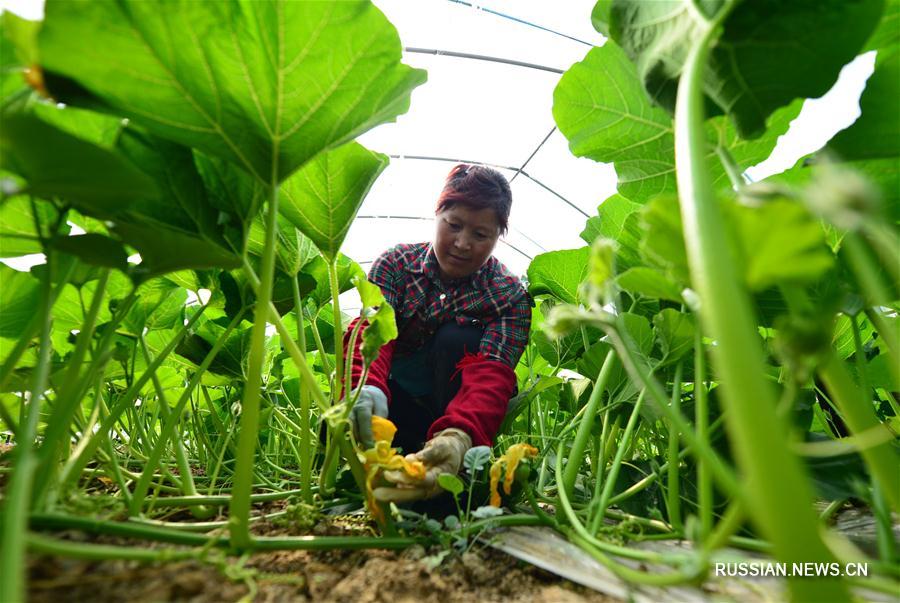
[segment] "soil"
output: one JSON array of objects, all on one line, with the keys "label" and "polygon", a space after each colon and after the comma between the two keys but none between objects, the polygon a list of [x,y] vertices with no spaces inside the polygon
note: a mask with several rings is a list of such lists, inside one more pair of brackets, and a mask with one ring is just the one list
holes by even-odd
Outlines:
[{"label": "soil", "polygon": [[[378,550],[281,551],[258,553],[244,560],[230,558],[218,564],[190,561],[149,564],[121,560],[87,561],[45,556],[29,556],[28,600],[33,603],[72,601],[99,603],[110,601],[145,602],[181,601],[194,603],[243,601],[266,602],[438,603],[503,602],[524,601],[542,603],[614,603],[620,601],[575,584],[488,547],[476,543],[468,552],[441,555],[442,548],[414,546],[402,551]],[[76,540],[120,545],[145,546],[115,538],[90,536],[69,530],[54,536]],[[359,534],[359,529],[320,525],[313,532]],[[272,524],[255,527],[254,532],[273,536],[286,534],[285,530]]]}]

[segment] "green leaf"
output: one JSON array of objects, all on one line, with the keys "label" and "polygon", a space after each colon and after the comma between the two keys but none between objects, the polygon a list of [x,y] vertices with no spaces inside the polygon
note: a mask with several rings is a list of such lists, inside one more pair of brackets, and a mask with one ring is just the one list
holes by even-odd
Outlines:
[{"label": "green leaf", "polygon": [[[878,53],[874,72],[867,82],[860,99],[861,116],[849,127],[838,133],[826,146],[829,156],[860,172],[880,189],[883,203],[891,220],[896,221],[900,215],[900,139],[900,113],[896,107],[900,92],[900,41],[895,30],[892,40],[884,39]],[[893,2],[893,24],[897,25],[897,2]]]},{"label": "green leaf", "polygon": [[187,298],[187,291],[165,278],[154,278],[140,285],[138,292],[138,298],[123,321],[122,328],[135,335],[141,333],[145,328],[150,331],[163,329],[164,330],[175,328],[182,320],[182,315]]},{"label": "green leaf", "polygon": [[12,95],[26,88],[25,69],[34,67],[39,63],[36,46],[36,36],[40,26],[40,22],[26,20],[9,11],[4,11],[0,16],[0,78],[0,99],[5,100]]},{"label": "green leaf", "polygon": [[578,157],[588,157],[596,161],[614,163],[618,179],[618,189],[621,194],[633,200],[646,199],[661,192],[675,189],[674,163],[670,159],[674,145],[672,120],[664,110],[650,106],[634,68],[623,51],[616,45],[607,43],[604,47],[592,49],[582,61],[573,65],[562,77],[554,92],[553,115],[558,127],[568,140],[571,152]]},{"label": "green leaf", "polygon": [[196,269],[223,268],[237,268],[240,264],[239,257],[206,241],[171,230],[153,227],[149,225],[117,223],[114,229],[115,233],[140,251],[142,262],[134,272],[139,279],[148,279],[156,276],[190,268]]},{"label": "green leaf", "polygon": [[628,336],[630,336],[637,346],[638,351],[644,355],[649,356],[653,346],[654,336],[648,319],[642,316],[631,313],[622,313],[618,318],[621,324],[624,328]]},{"label": "green leaf", "polygon": [[73,255],[86,264],[93,266],[109,267],[125,271],[128,265],[128,254],[120,242],[98,233],[88,233],[81,235],[65,236],[52,239],[50,245],[57,250]]},{"label": "green leaf", "polygon": [[[54,332],[61,333],[66,337],[71,330],[81,330],[85,317],[85,312],[92,302],[95,289],[97,283],[93,281],[85,284],[78,289],[73,284],[66,285],[58,297],[53,307],[52,312]],[[97,318],[97,324],[101,324],[110,320],[111,316],[108,303],[102,303]]]},{"label": "green leaf", "polygon": [[679,361],[694,348],[696,324],[693,316],[676,310],[672,308],[666,308],[653,318],[654,331],[662,353],[664,365],[672,364]]},{"label": "green leaf", "polygon": [[900,0],[885,0],[885,8],[880,23],[866,45],[865,50],[877,50],[900,43]]},{"label": "green leaf", "polygon": [[390,341],[396,338],[398,333],[395,320],[394,309],[385,301],[381,288],[360,276],[355,276],[353,281],[360,296],[363,306],[361,314],[368,322],[368,326],[363,330],[361,350],[364,362],[368,366],[377,358],[380,348]]},{"label": "green leaf", "polygon": [[638,248],[641,232],[639,221],[639,213],[640,205],[631,201],[619,194],[615,194],[602,202],[598,208],[598,215],[588,219],[584,231],[579,236],[589,244],[599,237],[609,238],[617,242],[618,246],[616,258],[617,269],[623,271],[640,263]]},{"label": "green leaf", "polygon": [[[368,2],[196,2],[189,0],[120,2],[101,0],[82,5],[63,0],[48,0],[45,21],[38,40],[45,69],[72,78],[114,110],[164,137],[235,163],[265,183],[280,182],[321,151],[348,141],[376,125],[391,120],[408,109],[410,91],[425,80],[425,73],[400,64],[401,46],[395,30],[381,12]],[[116,27],[97,27],[102,22]],[[84,40],[91,40],[87,52]]]},{"label": "green leaf", "polygon": [[[837,315],[833,331],[832,342],[832,346],[837,355],[842,359],[846,359],[853,355],[856,351],[856,347],[854,342],[853,329],[851,318],[842,313]],[[874,333],[874,329],[866,317],[859,315],[857,319],[859,326],[862,343],[864,345],[871,339]]]},{"label": "green leaf", "polygon": [[[6,199],[0,205],[0,257],[18,257],[24,255],[43,252],[43,247],[39,239],[43,234],[37,232],[31,204],[27,196],[20,195]],[[36,200],[37,215],[45,234],[58,219],[58,213],[52,205],[44,201]]]},{"label": "green leaf", "polygon": [[329,262],[335,258],[350,226],[365,197],[375,180],[389,162],[387,156],[373,152],[354,142],[320,154],[287,180],[281,187],[282,196],[279,200],[279,212],[312,241]]},{"label": "green leaf", "polygon": [[663,195],[647,204],[641,216],[645,230],[640,246],[640,253],[649,265],[663,269],[668,279],[682,286],[690,285],[689,269],[682,231],[682,224],[678,201],[674,196]]},{"label": "green leaf", "polygon": [[[577,156],[584,156],[600,162],[613,162],[618,176],[618,192],[633,201],[642,203],[659,194],[676,191],[674,143],[671,117],[660,108],[652,106],[642,87],[635,68],[621,49],[609,41],[603,47],[591,50],[584,60],[572,66],[562,77],[554,93],[553,114],[560,131],[568,138],[570,150]],[[766,134],[753,142],[742,140],[729,121],[722,116],[708,121],[706,127],[708,143],[706,161],[713,183],[720,188],[731,188],[731,183],[715,152],[717,145],[727,149],[739,166],[746,168],[765,160],[774,148],[779,136],[787,131],[790,123],[799,113],[802,103],[798,101],[772,114]]]},{"label": "green leaf", "polygon": [[[315,303],[317,308],[330,304],[332,299],[328,273],[328,266],[326,262],[321,256],[317,256],[304,267],[301,274],[307,274],[316,280],[316,288],[309,296]],[[364,279],[366,274],[357,263],[343,254],[339,254],[337,259],[338,285],[341,293],[355,287],[354,278],[358,277]]]},{"label": "green leaf", "polygon": [[29,105],[35,116],[44,122],[70,135],[108,150],[113,149],[120,133],[124,128],[125,121],[120,118],[87,110],[66,106],[58,106],[49,102],[37,102]]},{"label": "green leaf", "polygon": [[670,300],[670,301],[681,302],[681,288],[670,280],[662,273],[655,269],[643,266],[639,266],[630,269],[619,275],[616,281],[620,288],[632,294],[638,294],[645,297]]},{"label": "green leaf", "polygon": [[895,46],[889,49],[879,51],[875,70],[868,80],[860,99],[861,116],[851,126],[837,134],[828,144],[826,149],[835,153],[844,160],[895,158],[900,157],[900,111],[896,108],[900,97],[900,50]]},{"label": "green leaf", "polygon": [[491,447],[483,445],[481,446],[475,446],[469,449],[464,456],[463,465],[470,475],[474,474],[483,469],[490,460],[491,456]]},{"label": "green leaf", "polygon": [[142,171],[159,184],[159,194],[152,197],[138,200],[128,208],[127,215],[124,219],[128,222],[168,229],[211,241],[224,249],[226,245],[218,227],[218,212],[208,201],[203,180],[195,167],[192,153],[188,148],[131,128],[123,133],[116,148],[134,165],[139,165]]},{"label": "green leaf", "polygon": [[[279,270],[289,275],[295,275],[318,256],[319,252],[315,245],[289,221],[283,215],[278,216],[276,235],[278,243],[276,250],[276,260]],[[247,239],[247,249],[249,253],[260,258],[264,249],[265,233],[265,226],[262,217],[258,216],[251,224]]]},{"label": "green leaf", "polygon": [[786,200],[776,200],[757,207],[734,206],[734,218],[737,223],[744,267],[744,279],[752,291],[760,291],[779,283],[812,283],[833,266],[833,258],[825,242],[824,232],[819,221],[815,220],[802,205]]},{"label": "green leaf", "polygon": [[584,247],[579,249],[571,250],[553,251],[537,255],[531,262],[527,271],[527,276],[529,283],[529,293],[533,296],[544,294],[550,294],[566,303],[577,304],[579,296],[579,286],[587,277],[590,248]]},{"label": "green leaf", "polygon": [[0,167],[20,175],[28,181],[28,192],[39,197],[50,198],[58,196],[78,205],[88,213],[96,215],[113,215],[137,199],[152,197],[158,192],[153,180],[119,155],[64,132],[44,122],[32,114],[12,109],[2,111],[3,127],[0,131]]},{"label": "green leaf", "polygon": [[443,473],[438,476],[438,485],[445,490],[449,492],[454,496],[457,496],[463,492],[464,488],[463,482],[455,475],[448,473]]},{"label": "green leaf", "polygon": [[[702,85],[710,107],[729,114],[742,138],[755,138],[763,133],[769,114],[797,98],[816,98],[827,92],[835,82],[842,67],[854,57],[875,29],[882,12],[883,0],[860,0],[855,2],[810,0],[754,0],[737,4],[725,20],[723,32],[712,49]],[[614,0],[609,15],[609,34],[637,64],[637,71],[645,89],[653,100],[670,111],[674,111],[677,84],[688,53],[709,26],[709,18],[723,8],[723,2],[704,2],[699,10],[691,0],[657,0],[653,2]]]},{"label": "green leaf", "polygon": [[40,290],[40,282],[27,272],[21,272],[0,263],[0,318],[0,337],[14,339],[20,336],[30,322],[39,304]]},{"label": "green leaf", "polygon": [[[253,228],[254,221],[258,219],[263,224],[259,210],[267,194],[267,188],[259,181],[238,167],[224,160],[195,151],[193,161],[205,188],[205,196],[210,208],[216,215],[216,224],[232,249],[239,252],[243,247]],[[265,229],[263,225],[260,239],[264,239]]]}]

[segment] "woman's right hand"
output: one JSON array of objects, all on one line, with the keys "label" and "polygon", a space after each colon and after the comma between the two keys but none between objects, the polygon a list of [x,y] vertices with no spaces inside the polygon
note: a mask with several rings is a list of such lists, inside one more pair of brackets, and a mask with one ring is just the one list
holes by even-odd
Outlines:
[{"label": "woman's right hand", "polygon": [[386,394],[379,388],[373,385],[363,385],[359,396],[349,416],[355,438],[365,450],[371,448],[375,445],[372,427],[372,416],[387,418],[388,414],[388,403]]}]

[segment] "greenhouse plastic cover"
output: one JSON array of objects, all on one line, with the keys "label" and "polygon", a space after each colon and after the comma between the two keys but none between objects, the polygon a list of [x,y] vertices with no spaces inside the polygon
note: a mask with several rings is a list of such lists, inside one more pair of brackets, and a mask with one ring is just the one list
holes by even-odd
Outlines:
[{"label": "greenhouse plastic cover", "polygon": [[392,156],[390,164],[374,184],[348,234],[342,251],[367,269],[372,259],[394,244],[432,239],[435,203],[447,174],[457,161],[481,163],[497,168],[511,183],[513,201],[509,232],[499,242],[493,254],[515,273],[523,276],[532,257],[546,251],[584,246],[579,236],[588,217],[596,214],[597,205],[616,190],[613,167],[574,157],[568,150],[566,139],[556,130],[552,114],[553,92],[563,71],[605,40],[589,24],[594,0],[577,0],[554,3],[552,12],[545,1],[483,2],[477,5],[446,1],[374,0],[396,27],[404,47],[485,56],[535,65],[531,66],[405,51],[403,62],[428,71],[428,81],[413,92],[410,110],[395,122],[381,126],[358,138],[366,147]]},{"label": "greenhouse plastic cover", "polygon": [[[615,192],[616,176],[612,165],[572,156],[564,136],[556,129],[552,114],[553,92],[563,72],[606,39],[592,28],[590,16],[596,0],[485,0],[477,3],[458,0],[372,0],[398,29],[405,63],[428,71],[428,81],[413,91],[409,111],[394,122],[373,129],[357,139],[365,146],[390,156],[392,160],[371,189],[347,235],[342,251],[366,269],[381,252],[396,244],[431,240],[434,228],[434,206],[447,174],[456,162],[480,163],[497,168],[511,183],[513,202],[508,233],[499,241],[493,254],[515,273],[524,277],[532,257],[547,251],[583,247],[585,243],[579,236],[589,216],[596,215],[598,205]],[[809,100],[768,161],[746,171],[754,179],[786,169],[802,156],[821,147],[835,132],[850,125],[859,114],[858,97],[875,64],[870,52],[846,66],[834,88],[820,99]],[[11,9],[30,19],[42,19],[43,0],[0,0],[0,9]],[[353,289],[341,296],[343,309],[352,314],[359,310],[359,297]],[[28,257],[3,260],[23,270],[43,258]]]}]

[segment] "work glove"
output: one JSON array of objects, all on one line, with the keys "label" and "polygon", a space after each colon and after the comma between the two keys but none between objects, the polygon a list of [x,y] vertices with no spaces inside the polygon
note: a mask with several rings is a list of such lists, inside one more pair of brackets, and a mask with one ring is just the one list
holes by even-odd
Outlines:
[{"label": "work glove", "polygon": [[403,471],[385,471],[383,477],[389,482],[393,483],[395,487],[379,487],[374,489],[373,493],[376,499],[382,502],[392,502],[399,503],[434,497],[442,491],[438,483],[438,477],[445,472],[456,476],[462,465],[464,455],[472,447],[472,439],[466,432],[455,428],[449,428],[435,434],[425,445],[421,451],[405,456],[408,461],[420,461],[426,466],[425,479],[418,480]]},{"label": "work glove", "polygon": [[372,428],[372,417],[376,416],[384,418],[388,417],[388,403],[386,394],[379,388],[373,385],[363,385],[359,396],[350,413],[349,417],[355,438],[365,450],[375,446]]}]

